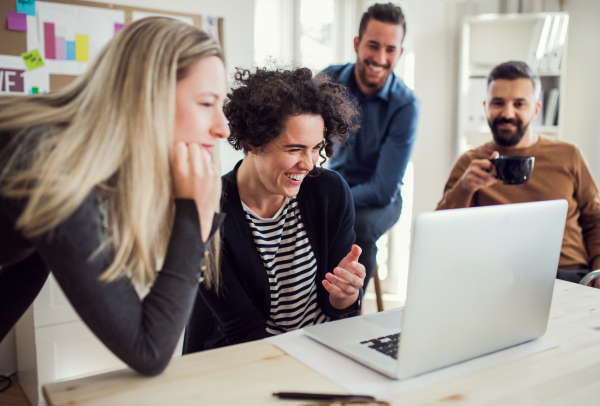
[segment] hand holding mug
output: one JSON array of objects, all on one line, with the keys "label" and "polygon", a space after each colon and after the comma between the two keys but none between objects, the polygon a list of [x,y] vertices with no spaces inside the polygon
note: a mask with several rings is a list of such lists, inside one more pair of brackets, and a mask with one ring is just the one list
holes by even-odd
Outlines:
[{"label": "hand holding mug", "polygon": [[186,144],[182,142],[177,142],[174,147],[173,156],[171,163],[171,168],[175,197],[194,199],[199,215],[202,240],[207,241],[211,231],[214,214],[220,200],[222,183],[219,174],[217,170],[211,161],[210,155],[206,150],[195,143]]},{"label": "hand holding mug", "polygon": [[488,187],[500,181],[492,173],[493,165],[490,159],[494,159],[499,156],[499,152],[494,151],[489,159],[476,159],[472,161],[467,169],[463,174],[459,181],[464,188],[470,192],[474,192],[482,188]]}]

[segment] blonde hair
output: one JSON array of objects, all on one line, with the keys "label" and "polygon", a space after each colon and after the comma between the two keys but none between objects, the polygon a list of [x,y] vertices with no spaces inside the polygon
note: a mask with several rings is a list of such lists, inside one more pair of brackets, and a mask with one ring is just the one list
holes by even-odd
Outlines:
[{"label": "blonde hair", "polygon": [[[69,217],[92,191],[100,198],[108,211],[108,237],[115,259],[100,277],[109,282],[123,276],[128,276],[135,285],[148,286],[156,277],[157,261],[165,254],[171,230],[174,212],[174,196],[170,171],[170,159],[173,143],[176,82],[187,75],[191,66],[202,59],[211,56],[223,57],[217,42],[199,29],[170,18],[154,17],[134,22],[124,29],[105,46],[85,73],[65,88],[45,95],[0,97],[0,131],[11,131],[15,133],[0,181],[0,193],[9,198],[27,198],[28,202],[15,227],[29,238],[51,230]],[[205,283],[218,290],[218,262],[219,236],[215,235],[210,269],[205,275]]]}]

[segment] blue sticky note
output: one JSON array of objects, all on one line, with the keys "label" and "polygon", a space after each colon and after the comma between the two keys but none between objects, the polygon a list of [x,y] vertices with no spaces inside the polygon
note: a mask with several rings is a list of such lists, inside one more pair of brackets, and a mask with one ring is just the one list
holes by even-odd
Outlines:
[{"label": "blue sticky note", "polygon": [[20,13],[24,13],[31,16],[35,16],[36,15],[35,6],[35,0],[16,0],[16,4],[17,12]]},{"label": "blue sticky note", "polygon": [[66,41],[66,60],[70,60],[75,61],[75,41]]}]

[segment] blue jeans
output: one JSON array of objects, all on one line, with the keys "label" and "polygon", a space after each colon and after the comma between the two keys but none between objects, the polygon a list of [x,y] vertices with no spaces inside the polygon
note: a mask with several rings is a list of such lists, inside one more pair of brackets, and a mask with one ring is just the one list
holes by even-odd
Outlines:
[{"label": "blue jeans", "polygon": [[359,208],[355,208],[355,223],[354,230],[356,234],[356,243],[363,251],[358,261],[366,267],[366,275],[364,283],[364,290],[374,273],[376,262],[376,256],[377,252],[376,241],[396,223],[400,217],[402,206],[402,200],[400,194],[398,193],[395,201],[383,207]]},{"label": "blue jeans", "polygon": [[557,279],[565,280],[566,281],[576,283],[578,284],[585,275],[590,272],[590,269],[572,270],[558,269],[557,274]]}]

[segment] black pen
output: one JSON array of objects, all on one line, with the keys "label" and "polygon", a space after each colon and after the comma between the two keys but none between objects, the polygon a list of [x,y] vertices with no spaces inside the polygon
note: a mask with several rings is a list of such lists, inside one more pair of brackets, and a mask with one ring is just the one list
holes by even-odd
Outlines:
[{"label": "black pen", "polygon": [[280,392],[278,393],[273,393],[273,395],[281,399],[309,400],[375,400],[374,396],[362,395],[334,394],[317,393],[295,392]]}]

